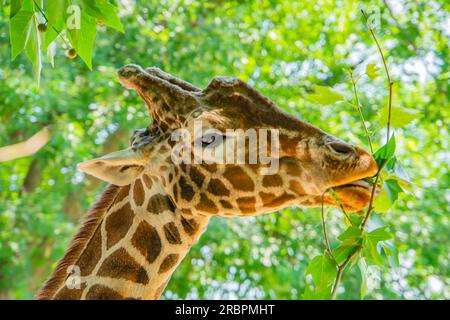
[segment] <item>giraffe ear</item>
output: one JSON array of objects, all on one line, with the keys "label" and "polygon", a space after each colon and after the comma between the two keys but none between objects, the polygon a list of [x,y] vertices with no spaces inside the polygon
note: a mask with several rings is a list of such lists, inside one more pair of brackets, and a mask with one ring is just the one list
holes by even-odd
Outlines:
[{"label": "giraffe ear", "polygon": [[124,186],[129,184],[134,181],[144,168],[144,159],[130,148],[111,153],[101,157],[83,162],[78,164],[78,168],[82,171],[95,177],[115,185]]}]

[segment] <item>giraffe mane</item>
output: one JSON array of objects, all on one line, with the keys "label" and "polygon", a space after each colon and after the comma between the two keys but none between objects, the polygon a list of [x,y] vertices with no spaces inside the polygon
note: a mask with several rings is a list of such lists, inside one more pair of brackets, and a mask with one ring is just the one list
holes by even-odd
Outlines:
[{"label": "giraffe mane", "polygon": [[35,299],[40,300],[44,300],[51,299],[63,282],[68,276],[67,269],[68,267],[77,263],[81,254],[91,239],[103,219],[105,214],[113,203],[121,187],[115,185],[109,184],[94,205],[89,210],[85,218],[84,219],[81,227],[70,243],[69,248],[63,257],[58,263],[54,271],[40,291],[36,294]]}]

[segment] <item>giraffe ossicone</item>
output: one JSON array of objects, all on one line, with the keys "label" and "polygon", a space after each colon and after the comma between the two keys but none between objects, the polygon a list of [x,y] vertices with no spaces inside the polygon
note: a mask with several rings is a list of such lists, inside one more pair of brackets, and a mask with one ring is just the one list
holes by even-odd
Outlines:
[{"label": "giraffe ossicone", "polygon": [[[372,186],[363,179],[374,175],[377,171],[377,165],[371,154],[360,148],[341,141],[313,126],[289,115],[246,83],[236,78],[216,77],[204,90],[155,68],[144,69],[136,65],[126,65],[118,71],[119,80],[125,87],[136,90],[146,104],[152,121],[147,128],[135,131],[129,148],[79,164],[79,169],[111,184],[90,211],[68,250],[47,282],[37,295],[37,299],[157,299],[162,293],[176,267],[205,230],[211,216],[252,216],[276,211],[289,206],[303,206],[338,205],[335,196],[347,211],[359,211],[369,203]],[[77,279],[66,271],[73,268],[78,267]],[[184,137],[180,148],[180,139],[173,139],[176,134]],[[78,285],[67,285],[67,280]],[[174,154],[182,157],[174,159]],[[329,192],[332,187],[334,195]]]}]

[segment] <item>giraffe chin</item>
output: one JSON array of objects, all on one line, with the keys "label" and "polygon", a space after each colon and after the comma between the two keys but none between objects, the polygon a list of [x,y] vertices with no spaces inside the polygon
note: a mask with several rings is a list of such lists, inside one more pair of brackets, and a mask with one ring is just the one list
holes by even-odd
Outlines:
[{"label": "giraffe chin", "polygon": [[[339,201],[343,206],[346,211],[351,212],[358,212],[362,210],[369,204],[371,196],[372,190],[372,184],[369,183],[363,180],[358,180],[339,186],[333,187]],[[339,206],[332,196],[332,205]],[[377,187],[375,195],[377,195],[380,193],[381,189]]]}]

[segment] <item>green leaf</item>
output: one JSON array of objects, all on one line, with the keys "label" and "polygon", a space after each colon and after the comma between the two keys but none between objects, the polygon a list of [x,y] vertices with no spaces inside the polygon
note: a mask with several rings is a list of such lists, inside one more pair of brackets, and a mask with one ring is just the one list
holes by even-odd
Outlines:
[{"label": "green leaf", "polygon": [[95,19],[87,14],[84,10],[81,10],[80,23],[80,29],[68,29],[68,36],[71,44],[78,54],[88,67],[92,71],[92,54],[94,43],[95,38],[97,31],[95,21]]},{"label": "green leaf", "polygon": [[395,203],[395,202],[398,198],[398,194],[402,192],[403,191],[396,180],[392,179],[387,179],[389,180],[385,180],[383,184],[383,187],[386,191],[390,201],[392,202],[390,203]]},{"label": "green leaf", "polygon": [[44,9],[46,13],[48,19],[47,26],[47,30],[43,37],[43,42],[42,46],[44,50],[47,50],[50,45],[58,36],[57,29],[60,33],[63,30],[65,23],[67,17],[66,16],[67,0],[54,0],[52,1],[46,1]]},{"label": "green leaf", "polygon": [[376,265],[380,267],[382,266],[382,262],[380,254],[378,250],[378,243],[382,241],[388,240],[392,238],[392,235],[385,229],[388,227],[383,227],[374,230],[371,232],[363,234],[363,256],[370,261],[371,261]]},{"label": "green leaf", "polygon": [[[418,111],[413,109],[407,109],[402,107],[396,106],[391,109],[391,127],[403,127],[409,124],[413,121],[423,116]],[[378,115],[378,119],[380,123],[384,124],[388,122],[389,114],[389,106],[385,106],[387,107],[382,108]]]},{"label": "green leaf", "polygon": [[25,51],[27,56],[32,63],[36,79],[39,87],[40,81],[40,76],[42,64],[41,61],[41,53],[40,46],[41,48],[39,32],[37,26],[37,22],[35,18],[34,18],[31,24],[31,27],[28,39],[26,45],[26,49]]},{"label": "green leaf", "polygon": [[391,266],[391,267],[395,268],[399,266],[398,250],[397,249],[391,241],[386,241],[381,244],[381,247],[385,253]]},{"label": "green leaf", "polygon": [[377,212],[382,213],[386,212],[392,207],[392,203],[385,189],[382,189],[381,193],[375,197],[374,201],[373,202],[373,206]]},{"label": "green leaf", "polygon": [[338,239],[347,244],[354,244],[352,245],[360,244],[361,238],[361,230],[357,227],[350,227],[342,233],[342,234],[338,236]]},{"label": "green leaf", "polygon": [[395,136],[393,133],[391,137],[388,142],[388,143],[383,146],[378,150],[373,155],[377,163],[379,168],[382,168],[386,162],[392,158],[395,152],[396,146]]},{"label": "green leaf", "polygon": [[30,1],[32,0],[12,0],[11,3],[10,15],[10,19],[11,19],[21,10],[25,3],[26,8],[27,6],[28,8],[28,12],[30,9]]},{"label": "green leaf", "polygon": [[367,292],[368,287],[367,286],[367,265],[365,259],[359,259],[358,264],[359,269],[361,274],[361,292],[360,297],[362,301],[365,297]]},{"label": "green leaf", "polygon": [[[363,214],[353,213],[353,212],[349,214],[349,218],[353,225],[357,227],[360,226],[364,218],[364,216]],[[347,220],[345,217],[345,221],[347,222]]]},{"label": "green leaf", "polygon": [[34,13],[31,11],[26,11],[20,10],[10,21],[10,32],[11,52],[11,56],[12,62],[24,49],[26,44],[32,28],[32,20]]},{"label": "green leaf", "polygon": [[344,100],[344,96],[329,87],[323,86],[314,85],[313,87],[314,89],[314,93],[308,94],[307,97],[308,99],[318,103],[325,106],[325,105],[329,105],[339,101],[343,101]]},{"label": "green leaf", "polygon": [[368,64],[366,67],[366,73],[371,80],[373,80],[380,76],[380,72],[379,74],[380,69],[375,65],[377,64],[371,63],[373,64]]},{"label": "green leaf", "polygon": [[382,228],[378,228],[366,234],[366,236],[370,238],[372,240],[378,242],[388,240],[393,238],[393,235],[385,229],[387,229],[387,227],[380,227]]},{"label": "green leaf", "polygon": [[103,21],[102,22],[106,25],[115,29],[119,31],[124,32],[123,26],[118,16],[117,11],[118,13],[118,8],[110,3],[106,0],[99,0],[95,1],[89,0],[84,0],[83,2],[86,7],[86,10],[89,15]]},{"label": "green leaf", "polygon": [[333,250],[333,255],[338,264],[340,264],[344,262],[349,256],[357,251],[361,248],[361,245],[358,245],[346,243],[341,243],[337,248]]},{"label": "green leaf", "polygon": [[329,256],[329,255],[325,253],[315,257],[310,263],[306,271],[306,275],[311,275],[313,279],[315,287],[315,293],[322,299],[327,299],[331,297],[331,291],[334,280],[337,274],[337,270],[333,260]]}]

